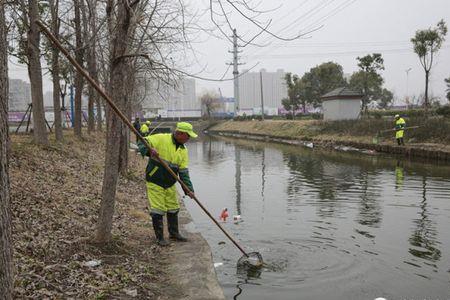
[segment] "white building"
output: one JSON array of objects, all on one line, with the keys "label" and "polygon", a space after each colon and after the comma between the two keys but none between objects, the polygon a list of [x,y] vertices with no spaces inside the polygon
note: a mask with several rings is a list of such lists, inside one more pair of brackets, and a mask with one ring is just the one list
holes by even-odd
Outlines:
[{"label": "white building", "polygon": [[196,117],[201,117],[201,105],[196,96],[195,79],[187,78],[182,78],[175,87],[161,82],[153,81],[150,83],[142,102],[142,109],[145,117],[151,118],[160,115],[164,118]]},{"label": "white building", "polygon": [[[278,115],[278,110],[282,108],[282,99],[287,97],[287,88],[285,80],[285,73],[281,68],[275,72],[267,72],[264,68],[259,72],[247,72],[244,69],[239,78],[239,115],[244,113],[248,115],[261,114],[261,106],[262,108],[261,98],[263,99],[264,113],[268,115]],[[263,97],[261,97],[261,85],[262,85],[262,91]]]},{"label": "white building", "polygon": [[362,95],[345,87],[341,87],[334,90],[326,94],[321,97],[322,101],[323,115],[324,120],[339,120],[358,119],[360,115],[361,105],[362,99]]},{"label": "white building", "polygon": [[9,111],[27,111],[28,105],[32,102],[31,97],[31,88],[30,84],[20,79],[9,79]]}]

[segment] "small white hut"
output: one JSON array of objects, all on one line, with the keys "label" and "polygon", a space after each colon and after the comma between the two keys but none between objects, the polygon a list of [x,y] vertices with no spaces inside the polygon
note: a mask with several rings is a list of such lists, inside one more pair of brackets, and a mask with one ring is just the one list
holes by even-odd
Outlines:
[{"label": "small white hut", "polygon": [[341,87],[334,90],[326,94],[321,97],[322,101],[323,115],[324,120],[341,120],[358,119],[360,115],[361,106],[362,100],[362,95],[345,87]]}]

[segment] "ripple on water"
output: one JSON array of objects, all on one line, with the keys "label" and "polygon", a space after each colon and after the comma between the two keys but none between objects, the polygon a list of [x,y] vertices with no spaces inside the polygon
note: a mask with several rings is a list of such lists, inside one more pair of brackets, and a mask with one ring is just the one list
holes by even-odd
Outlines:
[{"label": "ripple on water", "polygon": [[300,282],[307,282],[317,285],[337,278],[344,279],[344,277],[353,278],[359,273],[366,271],[364,265],[359,263],[354,255],[349,251],[345,249],[337,250],[337,246],[324,241],[307,239],[278,241],[268,247],[269,243],[261,242],[260,247],[264,258],[265,264],[263,271],[263,277],[270,277],[270,283],[274,286],[298,286]]}]

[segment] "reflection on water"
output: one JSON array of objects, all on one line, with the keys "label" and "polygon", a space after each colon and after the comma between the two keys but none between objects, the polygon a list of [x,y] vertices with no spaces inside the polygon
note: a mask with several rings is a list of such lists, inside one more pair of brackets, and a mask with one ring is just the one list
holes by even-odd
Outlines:
[{"label": "reflection on water", "polygon": [[231,216],[242,215],[242,222],[236,223],[232,221],[222,224],[240,243],[246,250],[261,252],[267,264],[258,275],[236,272],[236,262],[240,254],[191,201],[185,202],[197,226],[211,246],[215,262],[225,263],[216,270],[228,299],[371,299],[377,298],[444,299],[450,294],[450,256],[444,249],[450,248],[450,167],[404,161],[387,157],[328,152],[287,146],[226,139],[209,139],[190,145],[192,176],[197,194],[206,206],[218,215],[223,207],[228,207]]},{"label": "reflection on water", "polygon": [[415,228],[409,240],[412,248],[409,248],[409,252],[416,257],[430,261],[427,264],[431,266],[435,269],[437,269],[437,265],[433,262],[441,260],[441,251],[436,247],[439,243],[437,240],[437,231],[435,222],[433,221],[427,208],[427,180],[426,176],[422,176],[422,200],[419,207],[420,208],[418,218],[414,219]]}]

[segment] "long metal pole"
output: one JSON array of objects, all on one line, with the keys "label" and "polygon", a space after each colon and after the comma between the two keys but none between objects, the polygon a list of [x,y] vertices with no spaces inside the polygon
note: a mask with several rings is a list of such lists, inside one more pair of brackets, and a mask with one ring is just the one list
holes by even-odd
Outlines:
[{"label": "long metal pole", "polygon": [[[77,70],[97,91],[106,101],[111,108],[138,138],[146,147],[150,152],[151,147],[146,140],[140,134],[126,117],[119,109],[112,100],[93,78],[91,78],[85,69],[81,67],[69,53],[46,27],[41,21],[37,20],[36,23],[57,48],[63,53],[70,62]],[[243,249],[228,233],[201,203],[195,195],[194,195],[193,199],[211,219],[233,243],[247,258],[248,254]],[[162,166],[177,180],[184,190],[191,191],[187,186],[159,156],[155,157]]]},{"label": "long metal pole", "polygon": [[264,105],[263,90],[263,86],[262,73],[260,70],[260,82],[261,98],[261,116],[263,122],[264,120]]}]

